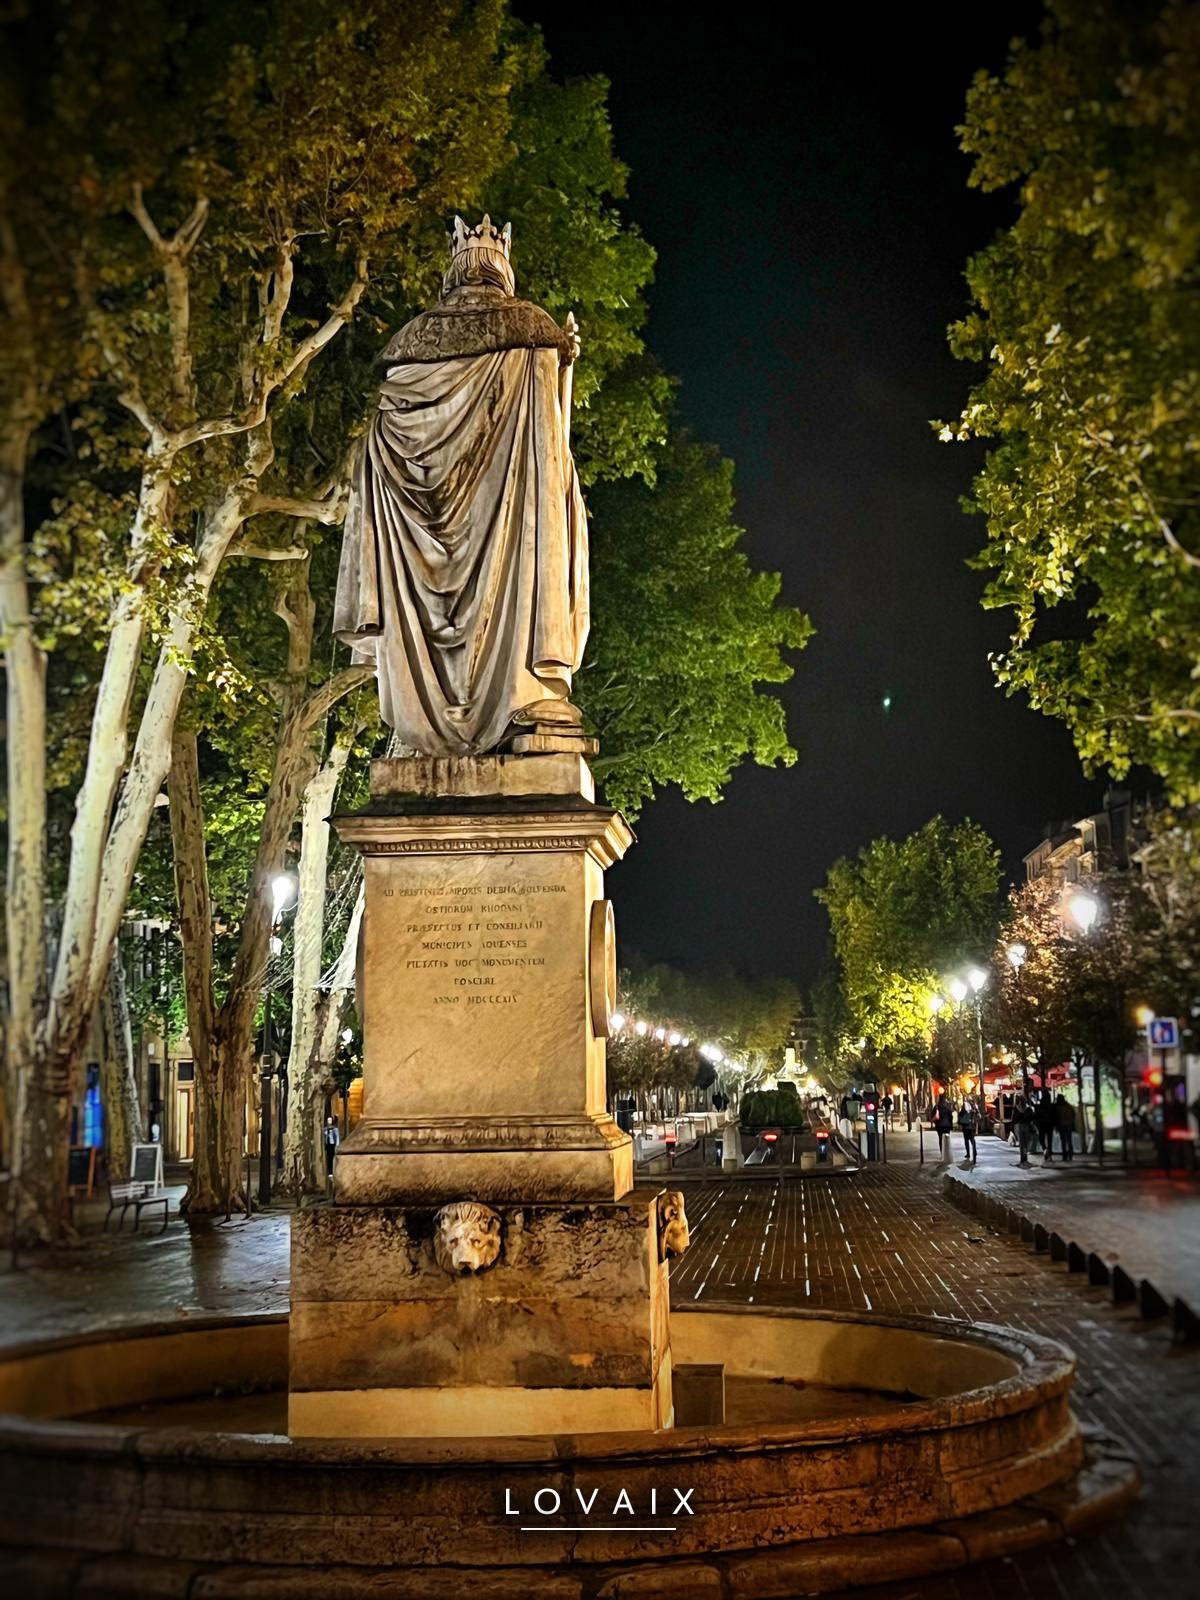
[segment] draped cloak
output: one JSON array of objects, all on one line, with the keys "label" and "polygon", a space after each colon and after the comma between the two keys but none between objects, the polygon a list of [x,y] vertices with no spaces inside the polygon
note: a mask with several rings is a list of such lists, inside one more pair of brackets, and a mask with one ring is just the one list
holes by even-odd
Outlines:
[{"label": "draped cloak", "polygon": [[567,696],[581,660],[589,624],[587,524],[564,428],[559,393],[560,349],[521,347],[390,365],[357,468],[344,534],[334,621],[334,634],[376,665],[382,715],[406,744],[430,756],[459,756],[497,749],[517,714]]}]

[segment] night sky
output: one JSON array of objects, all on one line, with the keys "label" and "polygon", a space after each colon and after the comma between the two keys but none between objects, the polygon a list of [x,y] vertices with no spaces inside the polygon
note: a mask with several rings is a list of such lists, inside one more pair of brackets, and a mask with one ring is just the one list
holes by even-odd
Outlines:
[{"label": "night sky", "polygon": [[1029,4],[874,11],[734,5],[715,28],[686,6],[560,6],[515,0],[517,14],[542,24],[557,74],[605,73],[617,148],[632,170],[627,210],[659,252],[647,337],[650,348],[681,381],[680,415],[699,437],[715,442],[737,465],[738,512],[754,564],[783,571],[785,599],[809,611],[818,631],[782,692],[799,764],[788,770],[741,767],[717,807],[666,793],[641,816],[638,845],[610,878],[623,950],[692,967],[727,962],[749,974],[783,973],[806,985],[817,971],[826,943],[826,915],[811,897],[833,861],[882,833],[905,834],[936,813],[977,818],[999,842],[1011,873],[1050,821],[1096,809],[1104,784],[1085,780],[1066,730],[996,689],[986,655],[1006,639],[1006,617],[978,606],[983,577],[963,564],[983,542],[983,524],[958,507],[981,457],[972,448],[938,443],[927,421],[959,411],[973,370],[949,357],[944,328],[965,309],[964,261],[1010,218],[1012,201],[969,190],[954,131],[974,71],[1002,66],[1010,37],[1035,32],[1041,9]]}]

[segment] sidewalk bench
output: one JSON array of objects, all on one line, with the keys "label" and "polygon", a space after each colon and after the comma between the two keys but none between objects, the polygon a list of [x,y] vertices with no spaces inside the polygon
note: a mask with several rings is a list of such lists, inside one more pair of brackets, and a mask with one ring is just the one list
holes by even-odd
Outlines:
[{"label": "sidewalk bench", "polygon": [[104,1223],[104,1231],[108,1230],[109,1220],[115,1210],[120,1209],[118,1232],[122,1229],[126,1213],[131,1205],[135,1211],[135,1231],[139,1230],[141,1213],[144,1208],[162,1205],[163,1211],[163,1220],[160,1232],[166,1230],[169,1220],[169,1200],[165,1194],[151,1192],[150,1186],[143,1182],[127,1182],[108,1185],[110,1204]]}]

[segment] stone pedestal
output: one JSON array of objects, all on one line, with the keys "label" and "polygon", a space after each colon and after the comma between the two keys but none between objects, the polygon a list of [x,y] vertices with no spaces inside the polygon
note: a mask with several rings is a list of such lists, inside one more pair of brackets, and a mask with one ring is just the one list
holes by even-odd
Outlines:
[{"label": "stone pedestal", "polygon": [[293,1218],[288,1431],[294,1436],[503,1435],[662,1428],[672,1425],[667,1270],[659,1259],[655,1190],[635,1190],[616,1203],[563,1207],[500,1207],[500,1256],[478,1275],[447,1272],[435,1252],[436,1213],[428,1209],[335,1207],[309,1209]]},{"label": "stone pedestal", "polygon": [[603,890],[603,871],[622,856],[633,837],[619,813],[595,803],[590,773],[579,754],[561,751],[454,761],[414,758],[374,763],[370,806],[334,824],[364,855],[365,903],[357,992],[364,1039],[363,1116],[335,1157],[335,1204],[293,1218],[289,1426],[293,1434],[345,1436],[496,1434],[660,1428],[672,1423],[667,1289],[655,1192],[633,1190],[632,1142],[605,1111],[605,1040],[615,996],[614,920]]},{"label": "stone pedestal", "polygon": [[619,813],[594,803],[588,769],[577,756],[479,757],[469,761],[397,760],[374,764],[372,805],[361,814],[335,819],[338,832],[365,855],[366,898],[358,989],[364,1048],[363,1118],[337,1152],[336,1199],[345,1204],[430,1203],[467,1197],[484,1202],[613,1201],[633,1187],[632,1143],[605,1111],[604,1039],[616,962],[603,888],[603,870],[621,857],[633,837]]}]

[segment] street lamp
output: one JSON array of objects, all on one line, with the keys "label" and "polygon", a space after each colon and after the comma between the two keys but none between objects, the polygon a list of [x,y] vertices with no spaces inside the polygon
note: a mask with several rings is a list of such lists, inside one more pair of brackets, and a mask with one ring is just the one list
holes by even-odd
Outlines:
[{"label": "street lamp", "polygon": [[1085,935],[1089,933],[1099,913],[1099,903],[1093,896],[1085,892],[1078,892],[1072,896],[1068,908],[1073,920]]},{"label": "street lamp", "polygon": [[625,1026],[626,1019],[623,1013],[617,1011],[612,1013],[610,1020],[610,1026],[612,1033],[619,1033]]},{"label": "street lamp", "polygon": [[985,1068],[984,1063],[981,1014],[981,992],[988,982],[988,971],[973,965],[967,972],[966,977],[955,975],[946,980],[946,986],[955,1004],[956,1009],[961,1012],[961,1008],[969,993],[974,995],[977,1030],[978,1073],[978,1089],[981,1111],[984,1097],[983,1081]]},{"label": "street lamp", "polygon": [[[1018,941],[1007,947],[1006,956],[1014,972],[1018,993],[1021,994],[1021,970],[1027,958],[1028,952],[1026,944]],[[1028,1097],[1029,1087],[1026,1042],[1024,1037],[1022,1023],[1021,1053],[1020,1058],[1023,1093]]]},{"label": "street lamp", "polygon": [[979,1114],[982,1118],[984,1107],[984,1075],[985,1071],[981,1013],[981,993],[988,981],[989,975],[985,969],[973,967],[968,970],[967,978],[975,997],[975,1008],[977,1028]]},{"label": "street lamp", "polygon": [[[1099,916],[1100,905],[1096,897],[1085,891],[1081,890],[1073,894],[1068,903],[1068,913],[1086,939]],[[1093,1060],[1093,1068],[1096,1151],[1102,1163],[1104,1158],[1103,1116],[1101,1098],[1100,1063],[1098,1058]],[[1081,1120],[1083,1115],[1082,1063],[1077,1067],[1077,1089]],[[1124,1090],[1122,1094],[1123,1128],[1123,1146],[1124,1142]]]}]

